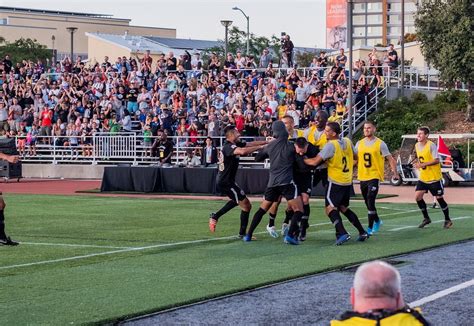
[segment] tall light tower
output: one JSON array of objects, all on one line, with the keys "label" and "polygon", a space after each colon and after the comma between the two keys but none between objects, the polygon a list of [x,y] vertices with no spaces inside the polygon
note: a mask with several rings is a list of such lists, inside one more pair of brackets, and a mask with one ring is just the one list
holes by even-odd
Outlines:
[{"label": "tall light tower", "polygon": [[52,44],[52,66],[56,64],[56,59],[55,42],[55,35],[53,35],[51,36]]},{"label": "tall light tower", "polygon": [[231,26],[232,22],[231,20],[220,20],[221,24],[225,27],[225,61],[227,56],[228,50],[228,28]]},{"label": "tall light tower", "polygon": [[76,32],[78,28],[76,27],[67,27],[66,29],[68,30],[71,35],[71,62],[73,62],[74,48],[74,36],[73,36],[75,32]]},{"label": "tall light tower", "polygon": [[246,54],[249,55],[249,48],[250,38],[249,25],[249,21],[250,17],[248,15],[247,16],[243,10],[237,7],[233,7],[232,10],[237,10],[241,12],[243,14],[247,21],[247,44]]}]

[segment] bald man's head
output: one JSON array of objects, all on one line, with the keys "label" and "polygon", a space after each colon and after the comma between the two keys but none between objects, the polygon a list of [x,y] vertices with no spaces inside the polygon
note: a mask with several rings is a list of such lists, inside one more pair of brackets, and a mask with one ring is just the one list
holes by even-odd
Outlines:
[{"label": "bald man's head", "polygon": [[401,280],[399,272],[391,265],[381,261],[374,261],[361,265],[358,269],[354,278],[354,283],[352,291],[352,301],[355,311],[360,312],[365,312],[369,310],[380,309],[386,309],[395,310],[405,306],[401,294]]}]

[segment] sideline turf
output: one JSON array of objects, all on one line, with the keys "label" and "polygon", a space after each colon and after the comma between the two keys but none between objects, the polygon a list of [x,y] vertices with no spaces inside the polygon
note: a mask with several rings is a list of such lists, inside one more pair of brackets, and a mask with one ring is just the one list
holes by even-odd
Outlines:
[{"label": "sideline turf", "polygon": [[[465,216],[470,218],[455,221],[454,229],[442,230],[442,223],[433,224],[422,230],[414,228],[391,232],[387,230],[417,224],[422,220],[419,212],[400,212],[399,209],[416,210],[416,204],[383,204],[378,205],[398,210],[379,209],[380,214],[397,214],[383,217],[385,223],[380,234],[363,243],[352,241],[340,247],[335,247],[332,227],[328,224],[310,228],[308,240],[299,247],[284,245],[281,238],[274,239],[265,234],[257,234],[259,241],[248,243],[232,239],[186,244],[135,251],[131,251],[42,265],[5,269],[1,267],[111,251],[122,249],[33,245],[23,244],[14,248],[0,247],[0,324],[70,324],[104,322],[137,315],[281,280],[335,268],[379,257],[387,256],[471,238],[474,234],[473,206],[463,205],[449,206],[453,217]],[[116,247],[141,247],[176,242],[182,242],[233,236],[238,229],[238,209],[221,218],[214,236],[207,231],[208,213],[218,209],[224,202],[204,200],[168,200],[90,197],[81,196],[7,195],[7,229],[14,238],[24,242],[92,245]],[[329,222],[322,214],[322,202],[318,201],[312,208],[311,224]],[[353,202],[352,206],[366,224],[366,211],[362,203]],[[433,220],[442,220],[442,211],[429,210]],[[257,232],[263,231],[267,220],[266,216]],[[348,231],[355,235],[355,229],[346,222]],[[281,224],[282,216],[281,212],[277,218],[277,227]]]}]

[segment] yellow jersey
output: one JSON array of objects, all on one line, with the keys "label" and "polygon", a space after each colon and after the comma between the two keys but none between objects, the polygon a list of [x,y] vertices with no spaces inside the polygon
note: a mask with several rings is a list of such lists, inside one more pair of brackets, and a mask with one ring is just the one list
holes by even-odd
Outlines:
[{"label": "yellow jersey", "polygon": [[295,129],[290,133],[289,134],[288,139],[295,139],[299,137],[303,137],[304,136],[304,132],[303,130]]},{"label": "yellow jersey", "polygon": [[[433,165],[424,167],[419,170],[420,171],[419,180],[426,183],[431,183],[439,181],[442,179],[441,167],[440,163]],[[432,151],[432,147],[437,147],[434,143],[428,140],[424,147],[421,148],[421,144],[417,143],[415,147],[417,157],[420,163],[430,162],[435,160]]]},{"label": "yellow jersey", "polygon": [[334,155],[327,160],[328,166],[328,178],[330,181],[340,185],[351,185],[353,178],[353,152],[352,145],[351,141],[347,138],[343,138],[342,140],[345,144],[344,149],[341,145],[338,140],[332,140],[328,141],[327,145],[332,144],[334,147]]},{"label": "yellow jersey", "polygon": [[384,326],[422,326],[429,325],[428,321],[422,316],[419,309],[404,308],[400,310],[392,312],[386,312],[382,315],[378,315],[367,313],[363,314],[354,312],[345,313],[340,320],[332,320],[330,324],[332,326],[345,326],[343,325],[352,326],[377,326],[375,325]]},{"label": "yellow jersey", "polygon": [[375,138],[375,142],[369,146],[367,138],[363,138],[358,144],[356,149],[357,153],[358,161],[358,180],[362,181],[366,181],[370,180],[375,179],[382,181],[384,180],[384,158],[382,154],[381,148],[382,142],[379,138]]}]

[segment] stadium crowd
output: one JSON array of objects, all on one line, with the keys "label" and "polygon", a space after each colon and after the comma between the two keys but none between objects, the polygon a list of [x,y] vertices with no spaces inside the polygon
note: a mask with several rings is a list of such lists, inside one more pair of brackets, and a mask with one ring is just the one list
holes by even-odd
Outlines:
[{"label": "stadium crowd", "polygon": [[[87,66],[79,56],[73,63],[68,57],[47,68],[41,61],[34,62],[25,60],[13,64],[8,55],[0,62],[0,133],[8,137],[17,137],[19,151],[23,154],[36,155],[35,146],[38,143],[72,147],[81,146],[83,155],[91,155],[92,135],[102,133],[135,132],[143,137],[143,144],[151,149],[154,137],[161,131],[170,136],[188,136],[187,146],[203,145],[204,141],[197,136],[222,137],[224,128],[233,124],[244,137],[265,137],[270,135],[272,122],[288,114],[294,118],[296,128],[304,129],[312,126],[317,112],[323,110],[330,115],[330,121],[341,122],[346,109],[348,88],[347,75],[347,57],[342,50],[332,63],[322,51],[304,71],[292,68],[278,69],[293,65],[293,59],[276,61],[266,48],[258,59],[238,52],[234,55],[230,52],[224,60],[213,53],[204,62],[199,53],[188,53],[175,58],[174,53],[162,54],[156,63],[147,51],[143,57],[119,57],[113,61],[106,56],[102,62]],[[366,61],[358,60],[354,63],[354,82],[353,86],[356,102],[364,104],[370,88],[383,86],[382,64],[388,65],[390,60],[380,61],[374,51]],[[293,58],[291,46],[287,55],[283,51],[283,58]]]}]

